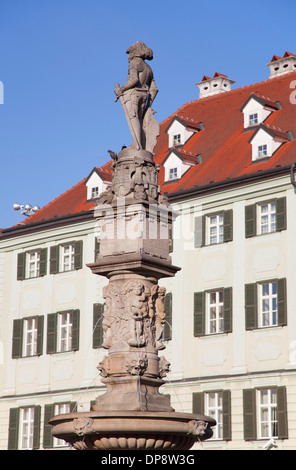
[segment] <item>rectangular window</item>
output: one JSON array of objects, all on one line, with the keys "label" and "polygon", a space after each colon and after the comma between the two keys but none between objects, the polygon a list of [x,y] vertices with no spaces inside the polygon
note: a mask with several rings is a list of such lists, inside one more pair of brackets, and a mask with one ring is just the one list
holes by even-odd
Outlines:
[{"label": "rectangular window", "polygon": [[277,405],[277,389],[263,389],[261,390],[257,390],[258,421],[258,438],[261,439],[267,438],[278,437]]},{"label": "rectangular window", "polygon": [[210,292],[207,293],[207,324],[206,333],[211,334],[220,333],[224,331],[224,293],[223,289],[218,291]]},{"label": "rectangular window", "polygon": [[63,352],[70,351],[72,348],[72,329],[73,325],[72,320],[72,312],[63,312],[58,314],[58,352]]},{"label": "rectangular window", "polygon": [[260,284],[258,285],[259,289],[259,314],[260,316],[259,321],[259,325],[263,327],[274,326],[278,324],[277,317],[277,281]]},{"label": "rectangular window", "polygon": [[39,249],[32,251],[18,253],[17,262],[17,279],[20,280],[28,279],[46,275],[47,273],[47,248],[42,248],[44,249]]},{"label": "rectangular window", "polygon": [[[65,414],[69,413],[74,410],[70,410],[70,404],[69,402],[67,403],[61,403],[55,404],[54,409],[54,415]],[[64,447],[68,445],[64,439],[55,438],[54,436],[53,441],[53,447]]]},{"label": "rectangular window", "polygon": [[249,126],[253,126],[258,124],[258,113],[254,113],[249,115]]},{"label": "rectangular window", "polygon": [[169,180],[177,179],[178,175],[178,171],[176,167],[174,168],[170,168],[169,171]]},{"label": "rectangular window", "polygon": [[173,137],[173,144],[174,146],[182,144],[181,143],[181,134],[175,134]]},{"label": "rectangular window", "polygon": [[91,190],[91,197],[94,198],[98,197],[99,195],[99,187],[92,187]]},{"label": "rectangular window", "polygon": [[65,272],[68,271],[74,270],[74,261],[75,251],[74,244],[68,244],[70,245],[65,245],[61,246],[61,271]]},{"label": "rectangular window", "polygon": [[268,155],[267,152],[267,145],[265,144],[263,145],[259,145],[258,148],[258,158],[262,158],[267,156]]},{"label": "rectangular window", "polygon": [[221,214],[211,215],[207,217],[207,244],[211,245],[214,244],[223,243],[224,239],[224,215],[222,212]]},{"label": "rectangular window", "polygon": [[34,252],[29,252],[27,255],[27,260],[26,258],[27,264],[27,272],[26,276],[27,278],[31,278],[38,277],[40,272],[40,251],[36,251]]},{"label": "rectangular window", "polygon": [[46,350],[47,354],[54,354],[58,352],[75,351],[79,350],[79,335],[80,313],[79,309],[74,309],[66,311],[48,314],[47,317],[47,343]]},{"label": "rectangular window", "polygon": [[258,207],[258,234],[262,234],[274,232],[276,231],[276,202],[269,202],[262,204],[258,204],[257,209]]},{"label": "rectangular window", "polygon": [[12,352],[12,358],[16,359],[21,357],[34,356],[41,355],[43,351],[43,334],[44,316],[36,316],[23,319],[15,319],[13,322]]},{"label": "rectangular window", "polygon": [[23,356],[34,356],[37,354],[37,350],[38,328],[38,317],[31,317],[33,318],[25,319],[24,322],[24,339],[23,352]]},{"label": "rectangular window", "polygon": [[245,206],[245,236],[248,238],[258,235],[270,233],[277,231],[281,231],[287,229],[286,204],[286,200],[285,196],[280,198],[277,198],[272,201],[266,201]]},{"label": "rectangular window", "polygon": [[21,409],[20,418],[20,434],[19,441],[20,445],[19,446],[20,450],[24,450],[33,449],[34,423],[34,407],[26,407]]},{"label": "rectangular window", "polygon": [[205,414],[215,419],[217,424],[213,428],[213,434],[212,439],[223,439],[223,396],[222,391],[218,392],[211,392],[205,393]]}]

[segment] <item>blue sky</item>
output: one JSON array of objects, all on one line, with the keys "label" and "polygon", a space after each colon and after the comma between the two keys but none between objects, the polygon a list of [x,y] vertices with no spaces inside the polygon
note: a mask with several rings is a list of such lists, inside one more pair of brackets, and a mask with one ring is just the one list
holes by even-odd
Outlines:
[{"label": "blue sky", "polygon": [[295,0],[261,0],[244,2],[213,0],[209,2],[164,0],[147,2],[90,0],[0,0],[0,79],[4,88],[4,103],[0,105],[0,157],[1,161],[0,186],[1,196],[0,227],[5,228],[20,222],[24,217],[13,209],[13,202],[43,206],[87,176],[94,167],[104,164],[109,158],[108,149],[116,151],[131,143],[131,137],[119,102],[115,103],[114,84],[118,81],[121,85],[126,82],[128,62],[125,50],[135,41],[142,40],[155,51],[152,66],[159,92],[154,104],[158,121],[162,121],[184,103],[198,98],[198,90],[195,85],[205,75],[213,76],[216,71],[227,75],[236,82],[232,88],[239,87],[267,79],[269,74],[267,64],[274,54],[281,56],[287,51],[296,53],[295,32]]}]

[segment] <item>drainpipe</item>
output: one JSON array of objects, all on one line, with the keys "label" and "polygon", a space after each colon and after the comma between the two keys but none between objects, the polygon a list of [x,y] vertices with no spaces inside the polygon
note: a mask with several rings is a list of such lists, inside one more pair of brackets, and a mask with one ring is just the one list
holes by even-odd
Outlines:
[{"label": "drainpipe", "polygon": [[290,168],[290,175],[291,183],[296,189],[295,173],[296,163],[293,163]]}]

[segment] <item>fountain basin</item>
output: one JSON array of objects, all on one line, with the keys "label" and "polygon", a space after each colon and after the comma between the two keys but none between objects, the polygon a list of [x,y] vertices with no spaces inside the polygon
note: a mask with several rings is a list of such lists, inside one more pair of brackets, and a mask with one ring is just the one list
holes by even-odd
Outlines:
[{"label": "fountain basin", "polygon": [[76,412],[54,416],[48,421],[52,426],[52,435],[64,440],[77,450],[153,450],[189,450],[195,442],[207,439],[212,435],[211,427],[216,424],[215,420],[207,416],[189,413],[167,412],[132,411],[91,411],[89,412]]}]

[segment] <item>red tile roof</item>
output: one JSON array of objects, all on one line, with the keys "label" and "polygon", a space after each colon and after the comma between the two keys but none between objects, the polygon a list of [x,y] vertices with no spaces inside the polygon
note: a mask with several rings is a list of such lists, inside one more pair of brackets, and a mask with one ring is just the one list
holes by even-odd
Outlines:
[{"label": "red tile roof", "polygon": [[[159,183],[164,184],[164,169],[162,165],[168,154],[168,135],[166,131],[173,119],[177,116],[182,116],[183,122],[203,123],[204,130],[194,133],[180,150],[185,155],[201,155],[201,163],[196,164],[188,169],[180,180],[165,184],[163,190],[167,193],[183,192],[193,188],[197,189],[208,185],[220,183],[245,176],[256,176],[259,172],[286,167],[296,161],[296,140],[290,139],[283,143],[270,159],[260,162],[252,163],[252,149],[249,140],[257,129],[245,130],[243,116],[241,109],[252,94],[262,98],[268,96],[268,101],[272,103],[280,102],[281,107],[270,114],[263,124],[273,131],[282,133],[296,136],[296,105],[289,100],[292,90],[289,85],[296,77],[295,71],[274,78],[219,94],[191,101],[185,104],[161,123],[160,132],[155,150],[155,162],[160,164]],[[87,201],[85,178],[66,192],[26,219],[23,224],[37,223],[46,220],[90,211],[94,204]],[[110,181],[111,175],[111,160],[97,170],[105,180]]]}]

